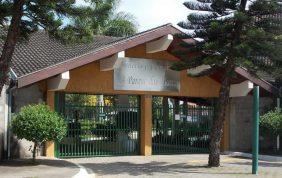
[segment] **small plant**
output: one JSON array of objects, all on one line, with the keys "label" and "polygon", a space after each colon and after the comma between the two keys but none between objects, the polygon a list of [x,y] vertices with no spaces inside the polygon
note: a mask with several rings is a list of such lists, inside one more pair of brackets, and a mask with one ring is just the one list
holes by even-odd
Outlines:
[{"label": "small plant", "polygon": [[276,108],[275,110],[270,111],[262,116],[260,118],[260,125],[263,133],[269,133],[274,135],[275,136],[279,136],[277,135],[281,134],[282,128],[282,114],[281,109]]},{"label": "small plant", "polygon": [[32,149],[33,157],[33,162],[35,162],[36,154],[36,150],[39,145],[44,142],[49,141],[60,141],[65,135],[67,131],[67,126],[63,118],[53,111],[46,105],[42,104],[36,105],[30,105],[22,108],[20,112],[13,118],[11,127],[14,134],[20,139],[25,139],[34,143],[33,150]]},{"label": "small plant", "polygon": [[280,144],[279,142],[280,136],[282,133],[282,114],[281,109],[277,108],[276,109],[267,113],[260,117],[260,127],[263,135],[269,135],[274,138],[276,137],[277,141],[277,150],[281,149],[280,148]]}]

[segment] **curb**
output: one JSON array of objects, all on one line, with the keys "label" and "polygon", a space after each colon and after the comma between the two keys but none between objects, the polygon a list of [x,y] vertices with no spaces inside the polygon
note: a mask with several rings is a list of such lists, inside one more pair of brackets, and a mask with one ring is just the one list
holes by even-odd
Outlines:
[{"label": "curb", "polygon": [[71,177],[74,178],[94,178],[96,177],[94,173],[90,172],[92,173],[88,173],[88,172],[85,167],[82,166],[76,163],[70,162],[73,164],[77,166],[78,168],[79,166],[79,172],[75,175]]},{"label": "curb", "polygon": [[39,157],[45,159],[57,160],[66,161],[77,166],[80,169],[78,173],[71,177],[72,178],[94,178],[96,177],[94,173],[90,170],[91,171],[86,171],[88,170],[84,167],[76,163],[69,161],[66,159],[55,158]]},{"label": "curb", "polygon": [[[273,162],[282,162],[282,157],[276,156],[263,155],[259,155],[259,160]],[[252,158],[252,154],[249,153],[239,152],[225,151],[224,154],[231,156],[238,156],[248,158]]]},{"label": "curb", "polygon": [[74,163],[72,164],[74,164],[80,168],[80,170],[77,174],[72,177],[73,178],[95,178],[95,174],[91,173],[92,174],[89,174],[85,167],[82,166],[78,164]]}]

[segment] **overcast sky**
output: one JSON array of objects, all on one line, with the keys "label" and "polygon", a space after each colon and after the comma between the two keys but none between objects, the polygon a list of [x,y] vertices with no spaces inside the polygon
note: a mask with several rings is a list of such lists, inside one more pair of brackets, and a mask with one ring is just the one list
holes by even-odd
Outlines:
[{"label": "overcast sky", "polygon": [[[117,11],[123,11],[127,12],[131,14],[135,17],[137,22],[139,25],[138,29],[140,30],[138,31],[143,31],[161,25],[168,23],[172,23],[175,25],[179,22],[185,20],[188,14],[188,10],[183,4],[184,0],[121,0],[120,5]],[[83,0],[77,0],[77,1],[80,5]]]}]

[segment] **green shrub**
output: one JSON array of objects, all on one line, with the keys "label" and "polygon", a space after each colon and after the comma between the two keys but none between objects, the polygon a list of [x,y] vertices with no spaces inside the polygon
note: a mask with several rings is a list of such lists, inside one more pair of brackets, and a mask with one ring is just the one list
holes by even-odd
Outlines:
[{"label": "green shrub", "polygon": [[12,119],[11,127],[14,134],[20,139],[25,139],[34,143],[33,151],[33,161],[35,161],[35,153],[37,146],[44,142],[49,141],[60,141],[65,135],[67,130],[67,126],[63,118],[59,116],[56,112],[51,111],[49,107],[43,104],[39,104],[37,105],[30,105],[22,108],[20,112]]},{"label": "green shrub", "polygon": [[278,136],[276,135],[281,134],[282,128],[282,114],[281,109],[276,108],[276,109],[267,113],[260,117],[260,126],[263,134],[271,134],[275,136]]}]

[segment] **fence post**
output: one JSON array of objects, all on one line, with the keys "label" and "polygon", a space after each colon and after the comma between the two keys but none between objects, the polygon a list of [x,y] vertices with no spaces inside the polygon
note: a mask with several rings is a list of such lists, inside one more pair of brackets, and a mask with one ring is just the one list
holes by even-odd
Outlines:
[{"label": "fence post", "polygon": [[259,86],[255,86],[254,88],[253,95],[253,138],[252,155],[252,174],[257,174],[258,172],[258,160],[259,142]]}]

